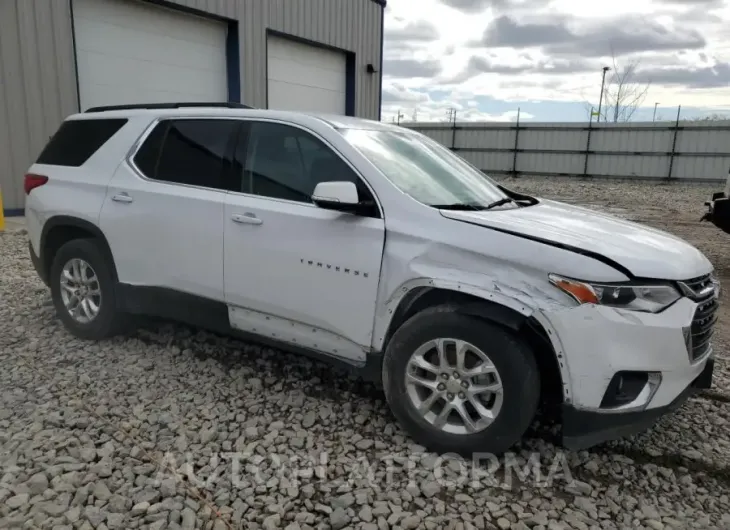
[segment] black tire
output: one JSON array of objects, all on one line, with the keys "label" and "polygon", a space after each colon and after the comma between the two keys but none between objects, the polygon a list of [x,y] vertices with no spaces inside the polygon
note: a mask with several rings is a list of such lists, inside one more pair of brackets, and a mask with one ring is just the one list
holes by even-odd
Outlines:
[{"label": "black tire", "polygon": [[[457,313],[455,306],[439,306],[422,311],[408,320],[395,332],[386,349],[382,373],[385,395],[393,414],[410,436],[418,443],[437,453],[457,453],[468,457],[477,452],[501,454],[520,441],[535,416],[540,394],[540,378],[537,364],[531,350],[524,342],[504,328],[481,319]],[[451,434],[434,427],[417,412],[407,393],[405,380],[407,365],[411,355],[416,349],[430,340],[447,337],[467,341],[486,353],[497,368],[503,387],[503,405],[494,422],[482,431],[471,434]]]},{"label": "black tire", "polygon": [[[128,323],[127,317],[117,309],[116,286],[111,264],[94,239],[76,239],[66,243],[59,249],[54,257],[49,278],[53,303],[58,316],[68,331],[77,337],[89,340],[100,340],[111,337],[123,331]],[[98,280],[102,298],[99,311],[96,317],[89,323],[80,323],[73,319],[64,305],[61,295],[61,277],[64,265],[74,258],[78,258],[87,262],[95,272]]]}]

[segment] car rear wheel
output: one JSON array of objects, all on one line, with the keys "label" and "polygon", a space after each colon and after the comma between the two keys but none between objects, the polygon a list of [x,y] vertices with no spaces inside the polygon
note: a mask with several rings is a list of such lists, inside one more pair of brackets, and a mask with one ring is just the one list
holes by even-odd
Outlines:
[{"label": "car rear wheel", "polygon": [[92,239],[78,239],[65,243],[57,252],[52,263],[50,279],[52,298],[57,314],[64,325],[71,333],[80,338],[94,340],[107,338],[121,332],[127,320],[125,315],[118,311],[115,289],[115,282],[110,263]]},{"label": "car rear wheel", "polygon": [[387,400],[396,418],[416,442],[439,453],[453,452],[468,455],[476,452],[503,453],[520,440],[534,418],[540,393],[540,381],[537,364],[531,351],[524,343],[507,330],[485,321],[458,313],[454,306],[441,306],[426,310],[412,317],[397,330],[387,347],[383,367],[383,381]]}]

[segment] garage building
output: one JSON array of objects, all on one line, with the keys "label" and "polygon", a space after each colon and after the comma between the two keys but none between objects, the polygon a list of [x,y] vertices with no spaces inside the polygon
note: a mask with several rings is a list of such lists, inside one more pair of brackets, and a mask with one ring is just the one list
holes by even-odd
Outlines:
[{"label": "garage building", "polygon": [[232,101],[263,108],[325,112],[380,119],[381,73],[385,0],[1,0],[0,5],[0,186],[6,215],[21,214],[24,203],[23,175],[65,116],[96,106],[169,101]]}]

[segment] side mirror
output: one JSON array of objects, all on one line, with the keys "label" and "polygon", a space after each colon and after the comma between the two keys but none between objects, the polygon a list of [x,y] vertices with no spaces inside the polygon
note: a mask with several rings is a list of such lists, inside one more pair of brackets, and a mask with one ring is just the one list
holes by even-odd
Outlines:
[{"label": "side mirror", "polygon": [[354,212],[358,210],[359,200],[357,189],[354,183],[345,181],[332,181],[330,182],[321,182],[317,184],[311,197],[313,202],[320,208],[346,212]]}]

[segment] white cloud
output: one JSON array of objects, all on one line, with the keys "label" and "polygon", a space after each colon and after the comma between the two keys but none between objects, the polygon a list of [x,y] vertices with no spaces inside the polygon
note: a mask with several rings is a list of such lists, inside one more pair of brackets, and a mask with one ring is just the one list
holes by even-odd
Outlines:
[{"label": "white cloud", "polygon": [[[638,59],[645,75],[652,79],[645,105],[653,107],[655,101],[667,107],[681,104],[686,107],[726,108],[730,99],[730,43],[725,36],[730,17],[730,3],[726,0],[613,0],[609,10],[583,0],[389,0],[386,15],[384,119],[397,115],[398,109],[410,119],[416,109],[419,122],[427,119],[445,120],[448,108],[456,108],[458,118],[512,120],[519,102],[571,102],[582,108],[598,100],[602,65],[611,65],[611,47],[619,54],[619,66]],[[523,111],[520,119],[541,119],[539,108],[528,117]]]}]

